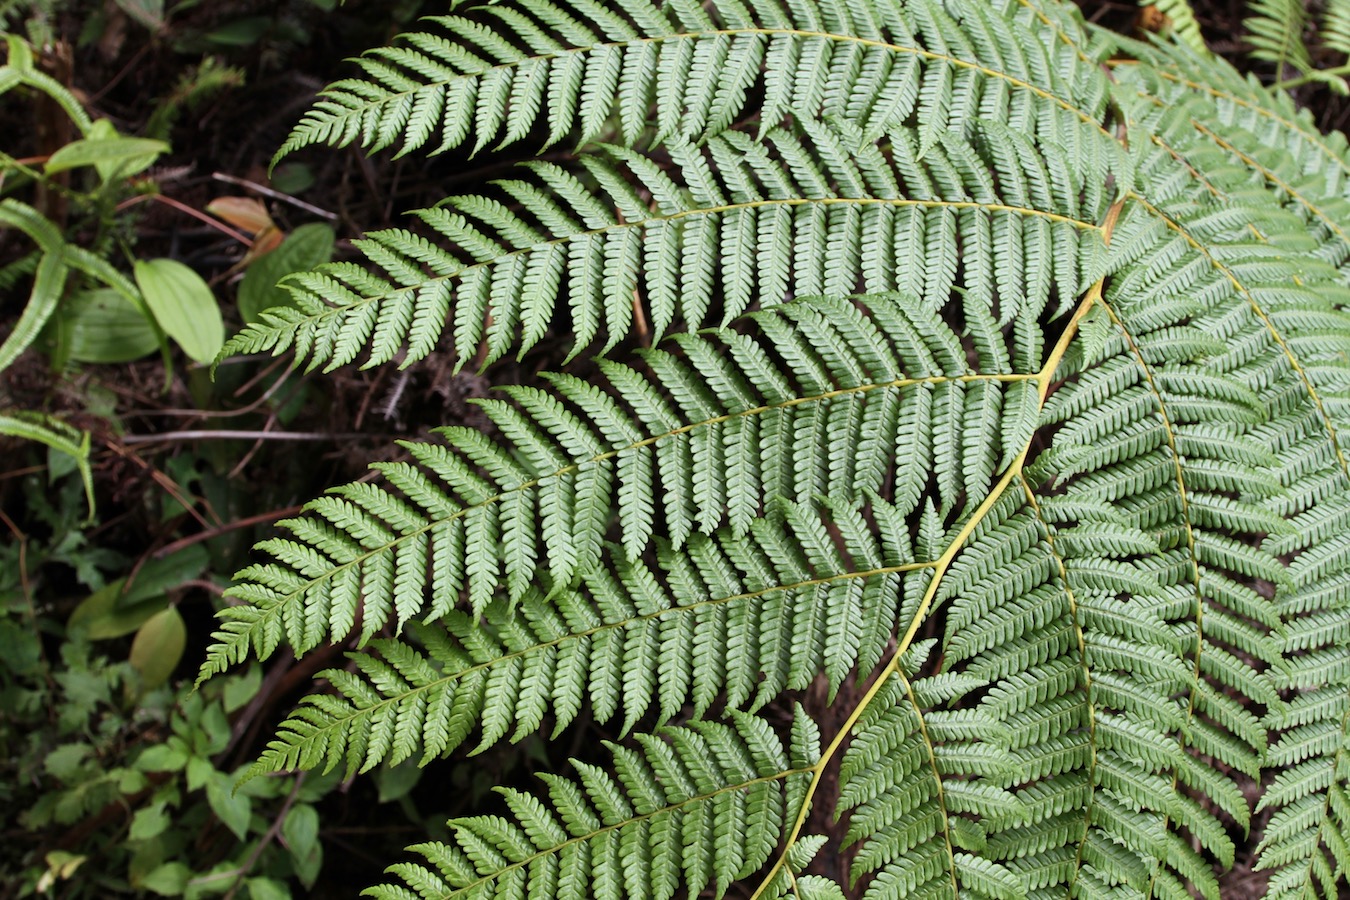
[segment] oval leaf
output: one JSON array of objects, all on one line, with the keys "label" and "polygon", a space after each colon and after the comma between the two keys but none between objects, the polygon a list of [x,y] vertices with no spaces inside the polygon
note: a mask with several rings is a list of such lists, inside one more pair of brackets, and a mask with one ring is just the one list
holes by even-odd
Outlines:
[{"label": "oval leaf", "polygon": [[206,785],[207,800],[212,810],[224,825],[241,841],[247,837],[251,815],[251,799],[245,794],[234,791],[231,777],[221,772],[214,772]]},{"label": "oval leaf", "polygon": [[154,615],[141,626],[133,640],[129,660],[131,664],[141,675],[143,690],[148,691],[160,686],[168,680],[181,659],[185,647],[186,631],[185,623],[176,608],[171,606]]},{"label": "oval leaf", "polygon": [[77,140],[61,148],[48,159],[44,170],[48,175],[83,166],[98,166],[104,182],[115,176],[128,177],[146,169],[162,154],[169,151],[169,146],[166,142],[151,139],[123,137],[97,138]]},{"label": "oval leaf", "polygon": [[151,598],[154,602],[130,603],[125,604],[120,602],[125,579],[118,579],[93,593],[79,604],[72,613],[67,624],[68,631],[81,633],[90,640],[101,640],[123,636],[139,629],[151,618],[161,612],[168,599],[162,595]]},{"label": "oval leaf", "polygon": [[136,261],[135,278],[161,328],[179,343],[190,358],[199,363],[208,363],[214,359],[224,344],[224,327],[220,311],[210,287],[192,269],[174,260],[158,259],[147,261]]},{"label": "oval leaf", "polygon": [[295,301],[289,291],[277,285],[278,281],[294,273],[310,270],[330,259],[335,237],[333,229],[325,224],[313,223],[299,227],[276,249],[259,259],[250,266],[239,288],[238,303],[240,314],[246,324],[255,321],[263,310],[278,306],[293,306]]},{"label": "oval leaf", "polygon": [[115,363],[128,362],[151,354],[159,345],[159,338],[153,323],[116,291],[111,289],[98,289],[77,294],[62,306],[59,316],[64,326],[64,337],[68,344],[67,357],[74,361],[92,363]]}]

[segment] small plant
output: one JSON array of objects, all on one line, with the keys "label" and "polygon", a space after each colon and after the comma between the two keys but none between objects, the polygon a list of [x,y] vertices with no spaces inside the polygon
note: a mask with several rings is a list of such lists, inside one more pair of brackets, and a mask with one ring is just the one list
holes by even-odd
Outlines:
[{"label": "small plant", "polygon": [[[184,549],[152,559],[151,548],[136,548],[132,558],[110,548],[121,538],[95,510],[90,448],[123,428],[91,377],[78,383],[78,401],[102,413],[98,441],[66,420],[90,423],[91,416],[46,412],[0,391],[0,441],[15,437],[45,443],[52,451],[45,465],[26,469],[9,453],[0,522],[0,801],[11,813],[0,858],[0,893],[6,897],[233,896],[273,900],[316,884],[323,858],[315,804],[334,790],[338,779],[302,776],[260,782],[242,793],[232,790],[248,750],[231,728],[260,704],[261,671],[244,670],[198,692],[171,677],[192,647],[182,603],[185,581],[212,591],[210,568],[229,564],[216,543],[189,539]],[[14,112],[61,127],[28,129],[0,153],[0,236],[6,241],[0,288],[21,303],[14,328],[0,337],[0,374],[49,367],[75,384],[83,367],[127,363],[161,350],[168,390],[174,346],[195,362],[212,361],[224,341],[223,319],[214,293],[196,272],[175,260],[153,257],[137,248],[137,204],[160,196],[150,169],[169,149],[163,140],[124,136],[107,119],[92,120],[73,92],[43,71],[27,42],[7,34],[8,58],[0,70],[0,94]],[[200,458],[181,453],[162,478],[174,495],[168,502],[143,501],[162,538],[187,511],[182,486],[196,478]],[[151,126],[167,133],[175,111],[240,74],[214,64],[196,69],[151,117]],[[306,268],[329,258],[332,230],[309,225],[279,243],[283,249],[303,232],[310,240],[273,260],[256,253],[274,272],[299,256]],[[231,497],[217,477],[208,491],[225,507]],[[252,294],[268,300],[271,283],[254,286]]]},{"label": "small plant", "polygon": [[[54,364],[59,370],[69,361],[116,362],[131,360],[161,348],[168,365],[167,333],[195,360],[211,360],[224,342],[223,321],[211,289],[190,269],[172,260],[135,260],[135,282],[107,260],[122,236],[119,204],[142,187],[132,180],[169,149],[163,141],[120,135],[108,120],[91,121],[73,94],[36,66],[30,46],[16,35],[7,35],[8,61],[0,70],[0,93],[33,90],[68,119],[80,137],[42,157],[20,158],[0,152],[0,226],[25,235],[36,247],[0,268],[0,283],[12,287],[31,277],[31,291],[21,319],[0,345],[0,371],[4,371],[45,332],[54,335]],[[82,471],[92,516],[93,496],[88,464],[88,437],[46,414],[0,406],[0,434],[36,440],[73,457]],[[71,188],[67,182],[73,170],[92,174],[92,186],[87,192]],[[92,225],[94,235],[86,247],[67,239],[66,235]],[[38,205],[15,198],[26,189]]]},{"label": "small plant", "polygon": [[[14,813],[0,863],[0,879],[12,897],[221,896],[287,897],[287,884],[313,885],[322,861],[314,803],[334,788],[336,778],[298,777],[263,781],[239,794],[232,789],[239,774],[227,760],[239,744],[229,722],[258,697],[262,675],[257,667],[240,671],[197,693],[168,683],[184,651],[185,629],[178,605],[184,582],[201,576],[209,561],[200,544],[128,571],[131,562],[95,542],[79,520],[80,480],[62,477],[50,485],[34,474],[23,479],[25,505],[42,534],[18,534],[0,549],[0,753],[0,801]],[[92,593],[66,618],[48,601],[64,572],[73,572],[77,583]],[[115,640],[135,634],[124,659]]]},{"label": "small plant", "polygon": [[[1345,0],[1326,0],[1313,16],[1307,0],[1250,0],[1246,4],[1243,41],[1252,60],[1273,64],[1275,90],[1291,90],[1308,85],[1323,85],[1342,95],[1350,92],[1345,76],[1350,73],[1350,64],[1345,58],[1350,55],[1350,3]],[[1140,23],[1146,28],[1172,35],[1201,54],[1208,53],[1206,41],[1189,0],[1138,0],[1145,17]]]}]

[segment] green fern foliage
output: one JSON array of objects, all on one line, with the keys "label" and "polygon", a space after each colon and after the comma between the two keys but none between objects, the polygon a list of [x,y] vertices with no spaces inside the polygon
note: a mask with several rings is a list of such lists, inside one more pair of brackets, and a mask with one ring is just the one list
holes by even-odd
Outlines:
[{"label": "green fern foliage", "polygon": [[1248,42],[1252,48],[1252,56],[1275,64],[1277,75],[1281,75],[1288,66],[1304,76],[1313,70],[1309,51],[1304,39],[1304,31],[1307,26],[1307,13],[1302,0],[1253,0],[1249,7],[1250,14],[1244,21]]},{"label": "green fern foliage", "polygon": [[1317,5],[1320,16],[1310,16],[1308,5],[1300,0],[1252,0],[1248,8],[1250,14],[1244,21],[1252,57],[1275,64],[1276,82],[1279,87],[1291,88],[1310,83],[1326,84],[1342,95],[1350,91],[1344,76],[1350,73],[1350,64],[1328,65],[1328,59],[1350,54],[1350,4],[1343,0],[1331,0]]},{"label": "green fern foliage", "polygon": [[[779,3],[772,0],[662,3],[651,0],[573,3],[538,2],[482,6],[475,16],[435,16],[423,20],[426,30],[404,35],[396,46],[375,49],[357,61],[362,76],[332,84],[278,152],[278,157],[316,143],[416,151],[435,143],[434,153],[466,145],[478,150],[536,136],[545,146],[567,139],[618,139],[629,147],[643,140],[698,139],[724,132],[744,118],[757,118],[761,129],[778,124],[784,115],[855,120],[872,139],[909,118],[917,106],[932,135],[986,99],[1008,106],[1012,117],[1029,117],[1041,97],[1073,111],[1068,95],[1087,98],[1090,118],[1106,99],[1090,69],[1082,66],[1071,46],[1056,42],[988,9],[967,7],[960,28],[944,4]],[[992,69],[983,63],[991,55],[1005,64]],[[762,104],[751,106],[748,98],[762,93]]]},{"label": "green fern foliage", "polygon": [[[255,771],[345,764],[353,772],[419,755],[426,761],[454,749],[476,730],[480,751],[509,735],[515,740],[538,730],[548,716],[556,733],[569,725],[584,705],[602,722],[623,715],[623,732],[654,710],[662,722],[676,718],[687,705],[704,714],[720,699],[737,708],[758,709],[787,689],[804,690],[822,670],[836,691],[856,665],[875,667],[904,598],[917,602],[932,563],[918,561],[905,533],[876,537],[855,507],[824,516],[809,507],[780,504],[777,514],[757,521],[753,533],[738,539],[725,532],[712,538],[695,537],[683,552],[664,547],[655,565],[613,560],[613,573],[597,572],[583,587],[549,601],[537,593],[526,596],[515,610],[490,609],[481,623],[457,611],[414,629],[422,651],[401,640],[376,640],[372,652],[354,656],[359,673],[332,671],[325,675],[340,693],[315,695],[284,726]],[[878,501],[872,511],[896,524],[902,513]],[[831,543],[830,527],[849,535],[843,553]]]},{"label": "green fern foliage", "polygon": [[[247,659],[341,642],[349,656],[284,722],[251,775],[303,767],[360,772],[413,759],[425,767],[538,734],[601,726],[611,743],[533,791],[504,790],[494,812],[450,822],[450,841],[418,844],[375,897],[587,897],[1224,897],[1232,870],[1255,867],[1272,897],[1333,898],[1350,864],[1350,531],[1350,153],[1343,135],[1322,135],[1291,99],[1178,42],[1141,43],[1090,28],[1056,0],[620,0],[507,0],[432,19],[394,48],[372,52],[308,114],[282,152],[319,142],[416,152],[519,142],[577,147],[571,156],[417,214],[415,227],[366,236],[367,265],[332,265],[289,281],[297,307],[272,311],[232,341],[230,352],[291,352],[315,365],[414,363],[438,348],[484,366],[547,340],[573,341],[566,369],[482,403],[491,430],[450,429],[306,507],[237,579],[202,677]],[[1260,26],[1272,60],[1300,71],[1291,34]],[[1255,14],[1290,27],[1290,10],[1267,2]]]},{"label": "green fern foliage", "polygon": [[697,889],[712,882],[720,895],[734,882],[763,866],[780,842],[783,829],[800,808],[819,752],[817,726],[798,708],[789,751],[765,722],[748,715],[733,716],[729,724],[699,722],[658,735],[637,735],[638,748],[610,744],[615,772],[577,761],[578,781],[548,775],[548,800],[509,789],[502,792],[512,817],[482,816],[452,821],[453,844],[431,843],[412,848],[432,866],[401,864],[392,869],[414,890],[387,887],[370,892],[372,896],[397,900],[419,897],[462,898],[488,896],[497,898],[554,897],[563,900],[620,900],[632,897],[672,898],[681,882]]},{"label": "green fern foliage", "polygon": [[[1076,213],[1081,193],[1091,209],[1101,190],[1100,174],[1121,151],[1100,126],[1108,83],[1089,61],[1014,17],[971,4],[963,29],[936,0],[883,9],[798,10],[802,23],[766,2],[754,20],[739,3],[725,3],[726,24],[709,19],[700,6],[674,3],[658,14],[643,0],[632,0],[633,25],[661,21],[675,11],[690,18],[672,38],[642,38],[636,45],[671,60],[670,83],[685,86],[679,97],[638,91],[659,116],[645,131],[596,132],[571,113],[558,127],[585,140],[603,138],[633,147],[644,139],[665,140],[675,167],[654,167],[648,156],[620,149],[583,156],[584,173],[534,164],[534,179],[503,182],[500,196],[455,198],[421,216],[427,229],[450,246],[406,231],[375,233],[359,245],[383,275],[341,263],[292,281],[296,309],[276,309],[231,342],[222,353],[294,350],[313,364],[344,365],[366,352],[367,364],[424,358],[449,320],[462,360],[482,343],[489,363],[513,348],[526,350],[541,340],[564,294],[578,353],[604,332],[608,351],[633,328],[632,291],[643,294],[656,337],[677,320],[695,327],[732,318],[753,303],[780,303],[790,282],[799,294],[894,288],[863,274],[862,246],[882,256],[866,269],[895,268],[911,251],[888,235],[893,215],[942,210],[924,255],[950,267],[957,198],[990,206],[1024,206],[1017,190],[1053,191],[1063,227],[1085,222]],[[661,122],[661,110],[685,110],[693,96],[743,98],[746,90],[716,82],[739,69],[726,63],[726,46],[741,29],[757,41],[782,33],[764,52],[765,100],[750,134],[711,128],[699,114],[696,128]],[[321,140],[339,144],[358,139],[365,116],[386,123],[398,118],[391,110],[417,96],[441,96],[444,82],[415,87],[400,75],[398,92],[353,97],[350,117],[322,104],[284,150]],[[989,140],[1002,150],[1007,174],[970,184],[964,161],[971,140]],[[526,75],[505,59],[489,71],[504,78],[526,78],[540,89],[553,82],[541,70],[563,64],[554,41],[532,51],[540,73]],[[904,122],[916,126],[894,162],[876,156],[876,136]],[[473,123],[491,140],[507,113],[484,114],[489,98],[473,87]],[[436,23],[483,41],[482,27],[454,17]],[[506,6],[490,6],[483,15],[505,16],[507,33],[528,18]],[[583,65],[610,65],[593,51],[565,57]],[[803,123],[800,136],[775,128],[787,115]],[[841,217],[847,226],[832,247],[823,235]],[[490,95],[505,106],[516,93],[512,81]],[[720,280],[706,265],[715,258],[734,261]],[[576,106],[556,97],[542,107],[565,111]],[[408,40],[442,47],[445,39],[425,35]],[[1029,152],[1027,141],[1066,150]],[[1082,166],[1063,167],[1071,149]],[[378,73],[391,71],[384,62],[369,61]],[[985,55],[1001,61],[993,68],[980,63]],[[842,126],[819,125],[817,114]],[[373,147],[390,141],[367,135]],[[538,103],[525,107],[532,122]]]},{"label": "green fern foliage", "polygon": [[[378,232],[357,244],[386,276],[340,263],[290,282],[296,308],[278,307],[234,338],[224,353],[293,350],[331,368],[351,362],[365,351],[370,366],[401,356],[405,365],[428,355],[449,318],[460,360],[471,359],[482,345],[484,363],[495,361],[515,347],[526,351],[543,339],[564,299],[577,353],[606,333],[605,353],[633,331],[635,293],[640,296],[657,339],[677,320],[691,327],[727,322],[753,306],[775,305],[791,295],[904,289],[940,306],[963,244],[983,271],[981,289],[992,293],[997,272],[1012,279],[1026,258],[1045,261],[1062,285],[1057,298],[1067,304],[1081,273],[1090,272],[1095,221],[1083,213],[1103,205],[1102,172],[1117,168],[1118,145],[1075,127],[1058,136],[1084,146],[1085,169],[1063,166],[1067,151],[1038,152],[1036,143],[1002,122],[973,123],[969,141],[950,131],[899,134],[888,158],[853,128],[807,123],[800,134],[773,128],[760,140],[734,131],[710,140],[703,149],[682,143],[669,148],[674,167],[660,169],[638,153],[615,148],[583,158],[598,193],[558,166],[535,165],[536,179],[504,181],[499,187],[522,211],[485,196],[451,198],[446,207],[419,214],[425,225],[454,242],[454,249],[442,249],[408,231]],[[1008,293],[998,315],[1015,318],[1022,296]],[[726,261],[710,271],[708,260]]]},{"label": "green fern foliage", "polygon": [[1320,36],[1325,47],[1342,54],[1350,55],[1350,3],[1345,0],[1328,0],[1322,20]]},{"label": "green fern foliage", "polygon": [[[903,517],[915,512],[931,483],[933,513],[947,516],[963,499],[983,498],[996,467],[1016,456],[1036,423],[1040,332],[1015,329],[1005,341],[976,293],[967,292],[973,327],[989,339],[977,349],[981,371],[974,371],[960,338],[936,313],[909,295],[868,295],[865,308],[838,300],[799,301],[754,316],[763,338],[731,333],[680,336],[667,350],[642,354],[651,376],[616,363],[602,364],[611,392],[564,375],[550,378],[556,394],[513,388],[514,404],[491,400],[482,406],[513,448],[495,446],[475,430],[448,430],[449,447],[408,444],[417,465],[398,463],[380,466],[393,492],[358,483],[310,505],[312,517],[282,523],[296,538],[263,543],[275,562],[248,570],[231,594],[249,603],[234,607],[207,664],[208,672],[244,658],[250,647],[265,657],[284,639],[297,651],[345,637],[360,614],[364,637],[425,612],[433,619],[449,611],[462,590],[478,612],[500,594],[511,604],[542,584],[556,594],[599,563],[607,523],[617,516],[625,558],[637,560],[651,543],[659,505],[667,538],[678,549],[692,533],[710,533],[725,521],[734,535],[743,535],[775,498],[862,498],[888,489]],[[433,605],[427,611],[422,586],[427,568],[435,573]],[[900,470],[890,463],[902,451],[908,457]],[[499,541],[512,550],[499,561]]]}]

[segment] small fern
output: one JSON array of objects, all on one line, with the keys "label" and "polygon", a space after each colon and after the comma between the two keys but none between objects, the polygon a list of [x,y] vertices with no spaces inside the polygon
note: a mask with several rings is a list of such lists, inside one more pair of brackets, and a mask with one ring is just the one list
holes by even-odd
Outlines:
[{"label": "small fern", "polygon": [[1343,76],[1350,73],[1350,65],[1329,66],[1314,57],[1314,53],[1323,58],[1327,53],[1350,56],[1350,3],[1345,0],[1326,0],[1320,18],[1311,19],[1305,0],[1251,0],[1244,23],[1253,58],[1275,64],[1276,86],[1287,89],[1310,83],[1321,83],[1341,94],[1350,93],[1350,87]]},{"label": "small fern", "polygon": [[[395,864],[378,897],[671,897],[735,891],[757,898],[1220,896],[1222,874],[1255,855],[1273,897],[1333,897],[1348,865],[1350,482],[1342,436],[1350,423],[1350,156],[1344,136],[1320,134],[1289,100],[1178,44],[1146,45],[1090,28],[1055,0],[665,0],[510,0],[442,18],[361,60],[361,76],[334,85],[282,148],[352,143],[407,152],[523,142],[577,144],[574,163],[527,165],[522,176],[419,213],[420,229],[373,233],[361,244],[371,266],[332,265],[290,281],[297,308],[272,310],[234,339],[229,352],[294,351],[313,365],[413,363],[447,340],[463,363],[525,351],[562,322],[599,375],[554,374],[481,404],[498,437],[454,428],[377,468],[383,481],[339,487],[258,547],[267,559],[239,574],[202,677],[287,644],[298,654],[357,633],[349,661],[287,719],[251,773],[433,761],[590,719],[613,726],[605,764],[580,760],[537,794],[504,789],[498,813],[452,821],[450,841],[415,845],[424,862]],[[849,862],[837,880],[817,858],[828,845]],[[641,320],[650,323],[654,348],[631,350]]]}]

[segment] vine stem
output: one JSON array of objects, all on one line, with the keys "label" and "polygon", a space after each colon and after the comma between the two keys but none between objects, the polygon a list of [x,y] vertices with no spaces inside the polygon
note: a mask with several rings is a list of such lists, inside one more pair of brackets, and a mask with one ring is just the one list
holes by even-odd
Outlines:
[{"label": "vine stem", "polygon": [[[966,542],[1001,498],[1008,487],[1021,474],[1031,447],[1030,436],[1017,457],[1011,462],[980,505],[969,518],[933,566],[933,572],[918,608],[888,661],[812,767],[812,779],[806,790],[801,807],[784,843],[784,848],[750,899],[760,900],[784,867],[788,854],[803,829],[815,794],[829,765],[863,714],[890,678],[898,672],[903,657],[911,645],[932,604],[946,571]],[[1104,278],[1094,283],[1085,294],[1041,369],[1033,379],[1038,383],[1038,409],[1044,407],[1054,376],[1079,328],[1081,321],[1102,298]],[[1108,245],[1125,199],[1115,201],[1107,212],[1102,230],[1104,242]]]}]

